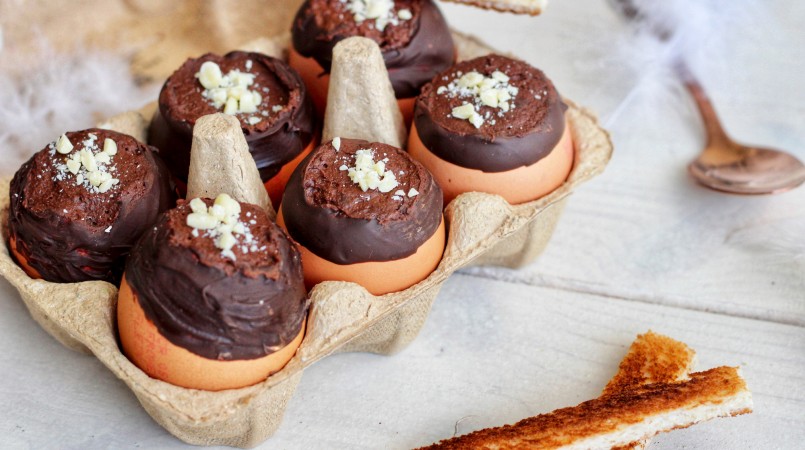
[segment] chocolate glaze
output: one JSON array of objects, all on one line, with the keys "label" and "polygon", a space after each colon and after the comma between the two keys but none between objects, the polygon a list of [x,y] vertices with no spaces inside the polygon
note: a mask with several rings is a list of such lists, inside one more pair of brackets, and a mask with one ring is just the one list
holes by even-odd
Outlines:
[{"label": "chocolate glaze", "polygon": [[[318,256],[338,264],[349,264],[372,261],[386,261],[400,259],[411,255],[434,234],[441,222],[443,201],[442,192],[427,169],[403,151],[385,144],[342,138],[339,152],[329,143],[318,146],[296,169],[289,180],[281,205],[283,218],[290,235],[299,243]],[[354,166],[354,154],[359,149],[373,149],[375,161],[387,157],[386,169],[395,173],[400,185],[387,194],[371,189],[364,192],[350,180],[346,171],[338,169],[343,165]],[[399,201],[391,198],[397,190],[408,192],[412,187],[420,193],[413,197],[403,196]]]},{"label": "chocolate glaze", "polygon": [[117,142],[118,151],[113,160],[118,169],[114,174],[120,181],[118,187],[106,193],[92,193],[82,186],[76,185],[74,179],[54,180],[57,173],[55,165],[66,160],[66,156],[56,153],[47,147],[34,155],[15,174],[10,187],[9,236],[17,242],[17,250],[45,280],[55,282],[72,282],[100,280],[116,283],[120,280],[126,255],[139,236],[156,221],[159,214],[173,205],[175,201],[168,171],[156,153],[156,149],[137,142],[133,137],[108,130],[90,129],[85,131],[66,133],[77,152],[83,147],[82,143],[91,132],[98,136],[100,147],[107,137]]},{"label": "chocolate glaze", "polygon": [[[210,237],[194,237],[185,222],[191,209],[182,201],[178,207],[162,215],[156,226],[144,234],[132,251],[126,269],[126,278],[146,316],[167,340],[202,357],[215,360],[248,360],[266,356],[288,345],[300,332],[308,306],[303,282],[299,252],[280,228],[270,221],[264,211],[254,205],[242,204],[241,221],[247,223],[252,219],[258,223],[248,225],[262,251],[245,253],[236,246],[233,250],[237,257],[235,261],[222,256]],[[209,206],[213,200],[206,199]]]},{"label": "chocolate glaze", "polygon": [[436,74],[448,68],[455,61],[455,48],[447,23],[437,6],[430,0],[395,0],[395,10],[408,9],[412,12],[413,18],[396,25],[389,25],[381,32],[368,20],[358,24],[352,19],[352,15],[340,0],[307,0],[299,10],[292,26],[292,42],[296,51],[306,57],[312,57],[329,73],[332,61],[332,50],[339,41],[354,36],[362,36],[372,39],[380,45],[384,60],[397,98],[411,98],[418,94],[421,87]]},{"label": "chocolate glaze", "polygon": [[[462,167],[480,170],[484,172],[503,172],[531,165],[548,155],[560,140],[564,132],[566,107],[550,80],[542,72],[524,62],[497,55],[488,55],[457,64],[447,71],[438,75],[424,87],[415,104],[414,120],[421,142],[436,156]],[[467,73],[474,70],[486,76],[499,69],[510,77],[509,84],[520,89],[513,102],[516,107],[500,117],[496,116],[498,109],[483,106],[480,111],[483,116],[488,110],[496,121],[494,125],[486,121],[478,130],[469,121],[452,117],[452,109],[466,102],[467,98],[450,98],[443,94],[437,94],[438,89],[458,77],[457,72]]]},{"label": "chocolate glaze", "polygon": [[[259,85],[270,89],[268,94],[258,91],[263,97],[261,110],[268,109],[269,115],[255,125],[248,124],[246,115],[238,115],[247,143],[264,182],[275,176],[284,165],[292,160],[305,149],[314,136],[316,121],[312,102],[298,73],[281,60],[261,54],[236,51],[222,56],[207,54],[199,58],[187,60],[164,84],[159,97],[159,111],[154,115],[149,131],[149,143],[158,147],[172,174],[186,183],[189,168],[193,126],[200,117],[220,111],[206,101],[201,95],[203,88],[195,77],[204,61],[215,61],[225,74],[234,68],[245,72],[246,61],[251,60],[253,64],[250,72],[257,74],[255,81]],[[272,105],[282,105],[283,109],[277,112],[270,111]]]}]

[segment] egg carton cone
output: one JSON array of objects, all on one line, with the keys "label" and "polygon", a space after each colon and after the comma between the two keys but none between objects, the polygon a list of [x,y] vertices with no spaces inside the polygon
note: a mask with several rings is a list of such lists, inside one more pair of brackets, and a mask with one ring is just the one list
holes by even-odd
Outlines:
[{"label": "egg carton cone", "polygon": [[187,198],[215,198],[220,194],[224,193],[241,202],[257,205],[273,219],[276,215],[261,179],[250,175],[257,173],[256,164],[250,153],[238,119],[231,115],[219,113],[201,117],[196,123],[192,137],[190,161],[187,188]]},{"label": "egg carton cone", "polygon": [[[118,345],[116,326],[117,287],[102,281],[60,284],[31,279],[13,261],[7,248],[8,236],[9,179],[0,179],[0,218],[4,237],[0,242],[0,274],[15,286],[34,319],[67,348],[93,354],[129,387],[154,420],[179,439],[195,445],[225,445],[244,448],[254,447],[269,438],[279,427],[287,405],[306,367],[334,353],[363,351],[389,355],[401,350],[417,336],[443,283],[455,271],[470,264],[489,263],[517,266],[534,259],[547,244],[567,198],[576,187],[603,171],[613,153],[609,137],[591,113],[567,100],[567,117],[575,144],[575,164],[566,182],[555,191],[535,201],[512,206],[499,196],[480,193],[461,194],[447,206],[444,214],[450,230],[444,254],[438,268],[422,282],[402,291],[375,297],[358,284],[343,282],[323,282],[310,290],[310,308],[304,340],[289,364],[262,382],[245,388],[213,392],[182,388],[149,377],[125,357]],[[194,131],[190,192],[206,195],[223,189],[241,201],[264,204],[265,194],[236,120],[214,114],[199,121]],[[136,136],[146,136],[147,122],[138,111],[113,117],[100,125]],[[466,35],[454,35],[461,60],[491,53],[491,49]],[[144,110],[151,115],[155,107],[151,105]],[[227,158],[219,158],[223,150],[229,152]]]},{"label": "egg carton cone", "polygon": [[327,104],[325,114],[322,141],[327,142],[336,137],[345,137],[383,143],[402,149],[408,135],[379,46],[373,40],[362,37],[351,37],[341,41],[333,48]]}]

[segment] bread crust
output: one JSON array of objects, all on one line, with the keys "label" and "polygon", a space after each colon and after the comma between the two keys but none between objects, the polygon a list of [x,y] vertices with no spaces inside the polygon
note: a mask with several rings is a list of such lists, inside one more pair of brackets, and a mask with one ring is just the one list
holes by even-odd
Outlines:
[{"label": "bread crust", "polygon": [[533,448],[546,449],[599,447],[634,448],[658,433],[686,427],[717,417],[726,417],[752,412],[751,395],[737,367],[719,367],[687,376],[696,354],[686,345],[672,339],[650,332],[638,337],[623,360],[619,371],[606,387],[601,397],[570,407],[525,419],[513,425],[481,430],[432,445],[428,449],[496,449]]},{"label": "bread crust", "polygon": [[450,2],[464,4],[488,10],[495,10],[501,12],[505,12],[517,14],[525,14],[535,16],[540,14],[547,4],[547,0],[445,0]]},{"label": "bread crust", "polygon": [[[629,349],[627,354],[621,362],[617,373],[609,382],[601,395],[605,396],[614,394],[627,387],[653,383],[668,383],[687,379],[694,366],[696,357],[695,352],[685,344],[663,335],[650,331],[638,336]],[[648,444],[648,439],[613,448],[612,450],[644,450]]]},{"label": "bread crust", "polygon": [[650,331],[638,336],[619,365],[619,369],[615,376],[609,381],[602,394],[604,396],[614,394],[627,387],[655,383],[668,383],[685,380],[693,367],[695,360],[695,352],[685,344],[663,335]]}]

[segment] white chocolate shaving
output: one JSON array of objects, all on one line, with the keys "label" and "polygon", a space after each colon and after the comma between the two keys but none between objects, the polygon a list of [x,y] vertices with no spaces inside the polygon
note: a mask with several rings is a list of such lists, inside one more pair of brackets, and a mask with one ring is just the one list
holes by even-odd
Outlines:
[{"label": "white chocolate shaving", "polygon": [[93,193],[106,193],[119,184],[119,180],[111,175],[117,170],[113,160],[117,152],[117,146],[113,139],[105,139],[103,152],[98,146],[98,136],[93,133],[87,133],[87,139],[79,143],[79,147],[74,146],[67,137],[66,134],[62,134],[57,140],[49,145],[54,161],[55,174],[52,180],[58,182],[73,179],[76,185],[82,186]]},{"label": "white chocolate shaving", "polygon": [[85,167],[88,172],[97,172],[97,165],[96,161],[92,152],[85,148],[80,151],[81,161],[82,165]]},{"label": "white chocolate shaving", "polygon": [[201,230],[209,230],[215,228],[219,223],[218,219],[213,216],[206,213],[195,213],[195,212],[188,215],[187,220],[187,225],[193,228]]},{"label": "white chocolate shaving", "polygon": [[66,134],[62,134],[59,138],[56,144],[56,151],[61,154],[68,154],[72,151],[74,147],[67,137]]},{"label": "white chocolate shaving", "polygon": [[69,159],[66,161],[66,165],[68,169],[72,174],[77,175],[81,167],[81,162],[73,159]]},{"label": "white chocolate shaving", "polygon": [[365,192],[370,189],[376,189],[383,193],[389,192],[399,185],[393,172],[386,170],[384,161],[374,161],[373,151],[369,149],[358,149],[355,154],[355,166],[347,168],[348,175],[351,181],[356,184]]},{"label": "white chocolate shaving", "polygon": [[452,113],[453,117],[461,119],[468,119],[472,117],[476,113],[474,108],[472,104],[466,103],[461,106],[453,108]]},{"label": "white chocolate shaving", "polygon": [[411,20],[413,16],[412,12],[408,9],[404,9],[394,12],[395,5],[393,0],[341,0],[341,3],[345,4],[347,10],[353,14],[354,21],[359,24],[367,20],[374,20],[374,27],[378,30],[383,31],[389,25],[399,25],[401,21]]},{"label": "white chocolate shaving", "polygon": [[198,198],[193,199],[188,203],[192,212],[187,216],[186,225],[193,228],[192,235],[196,237],[212,238],[214,245],[221,250],[221,255],[235,261],[236,257],[233,249],[237,247],[242,253],[257,252],[264,248],[258,246],[248,226],[240,220],[241,204],[227,194],[223,193],[217,196],[213,205],[208,207],[204,201]]},{"label": "white chocolate shaving", "polygon": [[481,116],[480,109],[484,106],[500,110],[496,115],[500,116],[514,108],[512,100],[519,92],[518,88],[509,84],[510,77],[498,70],[494,72],[488,77],[474,71],[463,74],[459,73],[459,77],[448,84],[437,88],[437,95],[445,95],[451,98],[465,98],[470,101],[452,109],[452,116],[458,119],[467,120],[479,129],[488,119],[491,124],[496,123],[489,112]]},{"label": "white chocolate shaving", "polygon": [[94,157],[97,164],[107,164],[111,161],[111,157],[106,153],[105,152],[101,152],[96,154],[95,155]]},{"label": "white chocolate shaving", "polygon": [[207,61],[202,64],[199,72],[197,75],[200,83],[207,89],[212,89],[220,87],[223,76],[219,65],[211,61]]},{"label": "white chocolate shaving", "polygon": [[117,145],[115,141],[107,137],[104,141],[104,146],[103,151],[110,156],[113,156],[117,154]]},{"label": "white chocolate shaving", "polygon": [[[226,114],[233,115],[241,114],[246,115],[254,114],[267,115],[268,109],[261,111],[263,96],[255,89],[259,87],[255,83],[256,75],[248,72],[253,66],[252,60],[247,60],[245,66],[246,72],[235,69],[224,75],[219,65],[211,61],[207,61],[202,64],[200,70],[195,75],[198,79],[200,84],[205,88],[201,95],[213,106]],[[254,125],[261,122],[262,118],[256,115],[246,118],[248,125]],[[270,110],[277,112],[277,106],[281,111],[282,105],[275,105]],[[263,92],[268,92],[268,88],[263,88]]]}]

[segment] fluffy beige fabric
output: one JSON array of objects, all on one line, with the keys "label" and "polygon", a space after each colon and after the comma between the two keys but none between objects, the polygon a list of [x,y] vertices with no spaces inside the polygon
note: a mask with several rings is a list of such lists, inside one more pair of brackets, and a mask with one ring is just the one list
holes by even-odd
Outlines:
[{"label": "fluffy beige fabric", "polygon": [[175,0],[168,2],[156,0],[0,0],[0,99],[0,158],[0,175],[14,173],[21,163],[64,131],[90,127],[102,118],[139,107],[156,99],[160,84],[184,59],[210,51],[222,53],[260,36],[270,36],[287,31],[301,0]]},{"label": "fluffy beige fabric", "polygon": [[3,100],[0,104],[0,156],[3,162],[0,166],[0,175],[12,174],[29,157],[55,139],[63,132],[91,127],[100,119],[128,110],[135,109],[156,98],[159,87],[157,83],[142,87],[136,84],[129,70],[129,59],[124,55],[98,50],[81,50],[66,54],[58,54],[43,44],[31,65],[38,68],[30,72],[16,75],[0,71],[0,96]]}]

